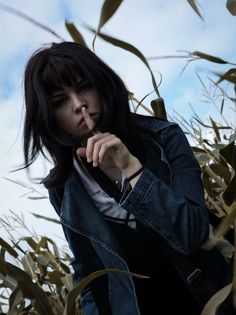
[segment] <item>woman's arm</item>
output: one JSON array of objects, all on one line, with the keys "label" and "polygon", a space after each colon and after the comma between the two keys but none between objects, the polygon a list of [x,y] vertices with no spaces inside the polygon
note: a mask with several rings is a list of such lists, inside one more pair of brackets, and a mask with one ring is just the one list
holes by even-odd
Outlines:
[{"label": "woman's arm", "polygon": [[173,173],[173,181],[171,185],[167,185],[152,172],[149,169],[145,168],[132,190],[126,198],[121,204],[122,207],[133,214],[138,219],[161,234],[172,247],[181,252],[188,254],[194,251],[205,239],[208,235],[208,223],[207,212],[204,199],[203,188],[201,178],[201,170],[194,156],[191,148],[183,132],[176,124],[165,129],[161,133],[162,143],[165,156]]}]

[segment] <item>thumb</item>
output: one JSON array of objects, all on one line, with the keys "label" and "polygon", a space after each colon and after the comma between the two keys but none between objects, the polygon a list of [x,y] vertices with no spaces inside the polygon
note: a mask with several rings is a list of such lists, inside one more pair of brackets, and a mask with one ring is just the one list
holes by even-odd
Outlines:
[{"label": "thumb", "polygon": [[86,157],[86,148],[81,148],[83,147],[79,148],[76,150],[76,154],[81,157],[83,158]]}]

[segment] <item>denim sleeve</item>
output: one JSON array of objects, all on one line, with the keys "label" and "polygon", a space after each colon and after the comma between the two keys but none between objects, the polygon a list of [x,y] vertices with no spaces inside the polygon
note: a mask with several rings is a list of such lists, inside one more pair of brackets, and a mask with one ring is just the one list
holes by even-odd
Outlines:
[{"label": "denim sleeve", "polygon": [[[81,294],[80,300],[84,315],[100,315],[99,311],[95,302],[90,288],[85,288]],[[71,265],[72,265],[73,269],[73,274],[74,284],[77,285],[83,280],[86,276],[85,272],[83,272],[84,268],[84,266],[82,262],[78,261],[78,259],[74,258]],[[49,188],[48,190],[49,194],[49,198],[52,205],[59,216],[60,216],[60,211],[62,200],[61,201],[61,196],[58,190],[54,188]],[[67,241],[70,246],[69,236],[67,234],[67,228],[63,226],[62,225],[64,233],[64,234]]]},{"label": "denim sleeve", "polygon": [[177,124],[167,128],[161,132],[162,144],[165,157],[172,175],[172,179],[171,184],[166,184],[153,173],[149,169],[145,168],[142,174],[134,187],[126,198],[122,201],[121,206],[125,209],[133,214],[136,218],[156,231],[176,250],[185,254],[191,254],[208,237],[208,216],[205,204],[203,188],[201,177],[201,170],[194,156],[191,148],[183,132]]}]

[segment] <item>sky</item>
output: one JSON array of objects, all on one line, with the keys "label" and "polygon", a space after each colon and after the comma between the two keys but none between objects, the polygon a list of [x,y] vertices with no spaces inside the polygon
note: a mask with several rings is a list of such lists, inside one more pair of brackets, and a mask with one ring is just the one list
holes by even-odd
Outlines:
[{"label": "sky", "polygon": [[[23,104],[23,72],[27,60],[36,49],[46,44],[60,41],[55,36],[19,17],[0,10],[1,47],[0,52],[0,191],[0,217],[12,216],[11,210],[19,216],[24,216],[27,227],[31,230],[35,230],[38,235],[47,235],[63,245],[63,236],[60,226],[46,221],[34,218],[32,212],[42,215],[57,218],[55,213],[47,198],[38,200],[32,200],[27,197],[47,196],[47,192],[41,185],[32,183],[26,171],[10,172],[22,164],[23,160],[22,150]],[[130,0],[124,0],[117,12],[105,26],[103,31],[110,35],[126,41],[137,47],[146,57],[174,55],[182,55],[182,51],[200,51],[220,57],[236,64],[236,26],[236,17],[232,16],[225,7],[226,1],[218,0],[211,1],[205,0],[199,0],[204,21],[199,18],[185,0],[148,0],[144,1]],[[205,79],[214,71],[223,72],[231,67],[227,65],[219,65],[203,61],[192,62],[181,75],[181,71],[186,64],[186,59],[158,59],[149,61],[157,82],[162,78],[159,90],[165,101],[167,112],[171,116],[174,110],[187,119],[191,118],[192,113],[189,103],[204,120],[213,117],[217,122],[219,118],[214,105],[205,103],[201,90],[201,85],[196,73]],[[0,0],[0,5],[6,4],[33,18],[57,32],[65,40],[72,40],[64,25],[65,20],[75,23],[84,36],[90,48],[94,36],[83,27],[84,22],[96,28],[98,22],[103,1],[99,0]],[[133,55],[98,39],[95,44],[95,52],[116,71],[139,100],[153,90],[149,73],[143,63]],[[30,178],[43,178],[52,166],[39,158],[31,170]],[[8,180],[19,181],[40,193],[27,194],[30,190]],[[235,122],[234,111],[226,109],[224,115]],[[157,98],[153,92],[144,102],[147,107],[152,99]],[[9,234],[2,228],[0,234],[5,240],[9,240]],[[19,229],[19,235],[24,236],[27,232]]]}]

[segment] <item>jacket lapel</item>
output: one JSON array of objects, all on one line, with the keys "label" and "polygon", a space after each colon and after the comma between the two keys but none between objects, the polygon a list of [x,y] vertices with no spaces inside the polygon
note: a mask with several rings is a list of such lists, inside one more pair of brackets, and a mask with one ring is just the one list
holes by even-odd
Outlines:
[{"label": "jacket lapel", "polygon": [[104,218],[99,212],[99,211],[95,206],[88,194],[81,181],[78,177],[74,171],[68,179],[65,186],[63,202],[61,207],[61,211],[60,216],[62,223],[76,232],[88,237],[88,238],[106,246],[117,253],[122,256],[121,250],[119,250],[119,246]]}]

